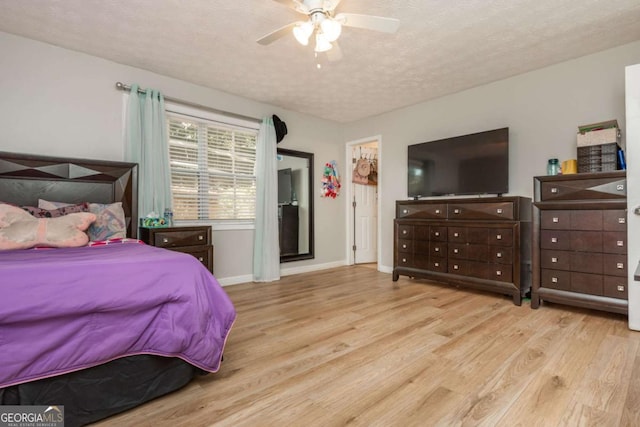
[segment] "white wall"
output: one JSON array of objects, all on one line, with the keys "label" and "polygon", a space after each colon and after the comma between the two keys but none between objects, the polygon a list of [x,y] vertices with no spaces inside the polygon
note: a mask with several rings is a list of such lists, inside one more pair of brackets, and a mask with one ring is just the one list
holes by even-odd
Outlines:
[{"label": "white wall", "polygon": [[533,176],[546,174],[547,159],[553,157],[563,160],[576,157],[576,132],[579,125],[617,118],[621,129],[625,129],[625,66],[640,62],[640,41],[489,84],[435,100],[349,124],[345,128],[345,141],[356,140],[374,135],[381,135],[384,141],[380,155],[382,162],[381,200],[382,270],[391,270],[393,262],[393,223],[396,200],[407,198],[407,145],[475,132],[504,127],[510,127],[510,195],[533,196]]},{"label": "white wall", "polygon": [[626,159],[628,167],[627,172],[628,226],[628,281],[629,303],[629,328],[640,331],[640,282],[634,280],[634,274],[640,260],[640,241],[636,238],[640,233],[640,216],[635,213],[635,209],[640,207],[640,63],[626,68],[626,130],[627,136]]},{"label": "white wall", "polygon": [[[159,89],[167,96],[211,107],[220,110],[257,118],[276,114],[287,123],[289,132],[279,147],[315,153],[315,259],[284,264],[282,268],[286,271],[301,271],[343,264],[345,257],[343,239],[331,234],[343,235],[345,226],[343,200],[327,200],[319,198],[319,187],[324,161],[337,160],[342,164],[343,146],[342,127],[335,123],[296,113],[246,99],[80,53],[0,32],[0,125],[4,133],[0,141],[0,151],[4,151],[69,157],[122,160],[124,150],[122,134],[123,93],[114,88],[117,81]],[[213,231],[215,274],[223,284],[251,280],[252,260],[253,230],[236,231]]]}]

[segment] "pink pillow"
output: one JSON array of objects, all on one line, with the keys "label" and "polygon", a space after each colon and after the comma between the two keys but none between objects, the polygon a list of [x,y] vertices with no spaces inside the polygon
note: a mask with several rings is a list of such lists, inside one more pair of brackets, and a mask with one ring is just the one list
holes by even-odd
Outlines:
[{"label": "pink pillow", "polygon": [[96,218],[93,213],[74,213],[54,218],[35,218],[27,212],[18,207],[6,204],[0,204],[0,250],[25,249],[37,246],[58,247],[74,247],[83,246],[88,243],[88,236],[84,232]]}]

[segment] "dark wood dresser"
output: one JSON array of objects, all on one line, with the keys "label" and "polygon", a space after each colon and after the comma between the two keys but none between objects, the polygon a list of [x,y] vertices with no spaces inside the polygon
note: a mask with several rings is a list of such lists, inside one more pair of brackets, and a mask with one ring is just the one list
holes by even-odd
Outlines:
[{"label": "dark wood dresser", "polygon": [[530,288],[531,278],[531,199],[522,197],[492,197],[488,198],[443,199],[396,202],[396,218],[394,222],[394,261],[393,280],[397,281],[400,275],[431,279],[453,285],[459,285],[513,296],[515,305],[521,305],[522,298]]},{"label": "dark wood dresser", "polygon": [[140,229],[140,239],[150,245],[167,249],[191,254],[202,262],[212,274],[213,272],[213,249],[211,231],[211,226],[187,226],[183,227],[141,228]]},{"label": "dark wood dresser", "polygon": [[621,313],[628,313],[627,288],[627,223],[626,200],[626,171],[534,177],[534,223],[533,246],[533,277],[531,307],[537,308],[545,301]]}]

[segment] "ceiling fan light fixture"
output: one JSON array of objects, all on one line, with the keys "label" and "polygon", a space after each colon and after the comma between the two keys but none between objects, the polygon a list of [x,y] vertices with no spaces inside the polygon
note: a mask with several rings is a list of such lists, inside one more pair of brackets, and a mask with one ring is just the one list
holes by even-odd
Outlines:
[{"label": "ceiling fan light fixture", "polygon": [[323,34],[328,42],[333,42],[337,40],[340,36],[342,27],[341,23],[331,18],[327,18],[322,21],[320,25]]},{"label": "ceiling fan light fixture", "polygon": [[313,33],[314,27],[311,22],[308,21],[303,23],[298,24],[293,28],[293,32],[294,36],[298,42],[304,46],[307,46],[311,35]]},{"label": "ceiling fan light fixture", "polygon": [[322,53],[320,52],[325,52],[331,49],[332,48],[332,44],[327,40],[323,33],[317,31],[316,36],[316,41],[315,52]]}]

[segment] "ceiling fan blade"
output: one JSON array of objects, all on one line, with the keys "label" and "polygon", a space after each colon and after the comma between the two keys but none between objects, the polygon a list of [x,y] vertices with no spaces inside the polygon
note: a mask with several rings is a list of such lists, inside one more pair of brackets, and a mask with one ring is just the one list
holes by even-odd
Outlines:
[{"label": "ceiling fan blade", "polygon": [[400,22],[398,19],[392,18],[374,16],[348,13],[338,13],[335,17],[343,26],[359,28],[383,32],[390,33],[394,33],[398,30]]},{"label": "ceiling fan blade", "polygon": [[342,59],[343,55],[342,51],[337,41],[333,41],[335,42],[332,42],[332,48],[326,52],[328,61],[333,62],[337,61],[341,59]]},{"label": "ceiling fan blade", "polygon": [[259,44],[263,45],[267,45],[287,35],[287,34],[291,34],[293,28],[299,22],[293,22],[278,29],[256,40]]},{"label": "ceiling fan blade", "polygon": [[324,9],[330,12],[333,12],[337,7],[340,4],[341,0],[325,0],[323,5]]},{"label": "ceiling fan blade", "polygon": [[273,0],[288,7],[298,12],[302,13],[306,15],[309,11],[308,7],[303,3],[301,1],[295,0]]}]

